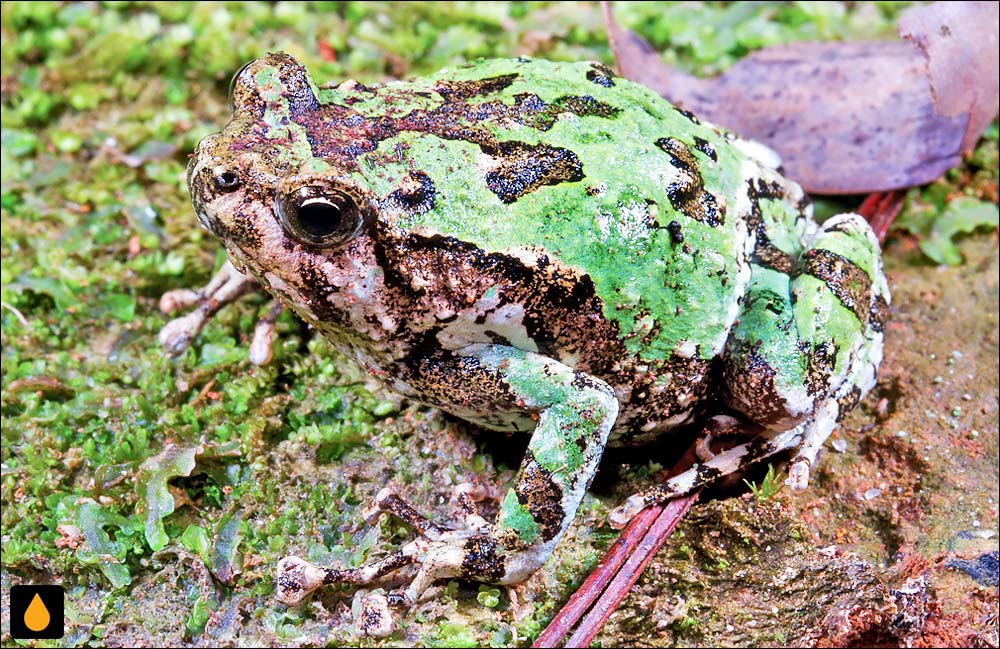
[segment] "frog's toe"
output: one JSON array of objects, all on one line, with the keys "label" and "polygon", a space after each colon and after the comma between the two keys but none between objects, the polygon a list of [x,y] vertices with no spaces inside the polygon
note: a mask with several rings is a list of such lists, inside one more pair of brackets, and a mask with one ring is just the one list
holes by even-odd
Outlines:
[{"label": "frog's toe", "polygon": [[391,604],[389,596],[378,593],[369,593],[360,591],[356,594],[355,601],[357,614],[355,624],[355,628],[362,633],[370,637],[381,638],[391,635],[395,628],[394,620],[389,609]]},{"label": "frog's toe", "polygon": [[199,292],[186,288],[181,288],[168,291],[163,294],[159,301],[159,308],[162,314],[170,314],[190,307],[198,301],[199,297]]},{"label": "frog's toe", "polygon": [[623,503],[611,511],[608,515],[608,519],[609,523],[613,529],[621,529],[625,527],[631,519],[635,517],[641,510],[655,502],[646,498],[641,494],[633,494]]},{"label": "frog's toe", "polygon": [[[170,321],[159,332],[158,339],[169,355],[176,356],[185,351],[211,317],[221,308],[251,291],[258,286],[257,282],[237,271],[228,260],[201,291],[186,289],[177,289],[164,293],[161,297],[159,306],[162,313],[169,313],[186,308],[195,307],[191,313]],[[270,358],[274,321],[281,312],[273,306],[262,321],[263,326],[255,335],[250,354],[251,360],[257,364],[266,363]]]},{"label": "frog's toe", "polygon": [[280,560],[277,565],[275,575],[276,597],[282,602],[288,605],[298,604],[309,593],[325,583],[325,570],[296,556],[289,556]]},{"label": "frog's toe", "polygon": [[248,355],[251,362],[257,366],[265,365],[271,360],[273,353],[273,343],[275,339],[276,321],[284,309],[283,305],[277,302],[272,302],[266,314],[256,325],[249,349]]},{"label": "frog's toe", "polygon": [[204,313],[199,309],[186,315],[172,320],[163,327],[158,334],[158,340],[169,356],[175,356],[184,352],[190,345],[192,341],[205,324],[206,318]]}]

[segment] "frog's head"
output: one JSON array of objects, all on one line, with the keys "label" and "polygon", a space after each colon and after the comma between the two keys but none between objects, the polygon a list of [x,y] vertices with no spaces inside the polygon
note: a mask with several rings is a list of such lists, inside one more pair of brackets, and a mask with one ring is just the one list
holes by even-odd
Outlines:
[{"label": "frog's head", "polygon": [[235,75],[231,87],[232,119],[223,130],[201,140],[188,166],[188,185],[199,220],[224,243],[232,260],[240,269],[250,273],[312,323],[319,326],[336,320],[345,309],[366,308],[366,299],[346,293],[369,284],[378,264],[372,260],[372,237],[380,210],[378,201],[349,156],[336,152],[358,150],[354,143],[367,136],[364,127],[356,127],[350,107],[317,102],[318,91],[304,68],[293,57],[276,52],[249,63]]},{"label": "frog's head", "polygon": [[360,183],[348,173],[341,173],[330,163],[314,156],[307,127],[303,124],[319,106],[311,79],[305,69],[290,55],[273,53],[245,65],[233,78],[230,92],[232,119],[221,132],[208,136],[200,142],[188,165],[188,183],[194,206],[201,222],[232,250],[232,244],[253,247],[278,225],[292,241],[313,248],[329,248],[344,243],[355,235],[363,224],[365,195]]}]

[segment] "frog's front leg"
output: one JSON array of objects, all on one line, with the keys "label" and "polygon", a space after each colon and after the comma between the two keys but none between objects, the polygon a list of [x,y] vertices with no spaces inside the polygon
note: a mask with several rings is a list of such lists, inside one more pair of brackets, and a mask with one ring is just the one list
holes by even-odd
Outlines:
[{"label": "frog's front leg", "polygon": [[[197,307],[186,315],[173,319],[160,330],[157,338],[169,355],[175,356],[185,351],[204,326],[219,309],[258,288],[257,281],[241,272],[227,259],[207,285],[198,291],[187,289],[177,289],[166,292],[161,297],[159,306],[162,313],[167,314],[193,306]],[[266,364],[271,359],[271,345],[274,337],[275,323],[283,308],[280,303],[272,302],[266,314],[256,325],[249,352],[249,359],[256,365]]]},{"label": "frog's front leg", "polygon": [[[395,601],[409,605],[436,579],[456,577],[501,584],[523,581],[546,561],[559,539],[568,527],[595,473],[620,407],[611,388],[602,381],[542,355],[505,346],[483,344],[466,347],[457,351],[437,353],[414,364],[422,392],[432,388],[448,410],[467,416],[479,411],[479,421],[499,423],[503,419],[515,422],[534,421],[535,427],[513,486],[506,492],[492,525],[480,531],[443,531],[432,524],[415,523],[426,537],[406,545],[399,553],[355,571],[334,571],[330,580],[322,568],[309,567],[313,586],[334,581],[361,583],[407,563],[420,563],[419,573]],[[309,585],[297,583],[279,571],[279,596],[290,603],[299,599]],[[403,519],[413,518],[410,512],[404,512]]]}]

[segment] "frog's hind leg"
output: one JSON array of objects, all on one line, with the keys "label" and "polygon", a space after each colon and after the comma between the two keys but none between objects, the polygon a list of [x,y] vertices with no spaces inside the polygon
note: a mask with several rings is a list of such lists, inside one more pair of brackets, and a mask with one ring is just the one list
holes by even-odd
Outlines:
[{"label": "frog's hind leg", "polygon": [[608,517],[614,527],[624,526],[642,508],[692,490],[783,450],[796,449],[787,482],[797,489],[807,485],[809,467],[842,416],[873,386],[882,351],[882,326],[889,297],[881,265],[878,244],[867,223],[857,214],[838,215],[805,238],[805,250],[796,250],[796,242],[768,236],[766,211],[751,265],[751,276],[739,317],[727,343],[723,364],[725,396],[728,404],[765,430],[758,437],[709,459],[693,469],[628,499]]},{"label": "frog's hind leg", "polygon": [[[882,350],[882,327],[889,296],[882,268],[878,243],[866,221],[856,214],[842,214],[830,219],[805,241],[806,246],[791,265],[787,261],[795,247],[780,251],[769,240],[770,254],[760,254],[760,243],[751,265],[751,277],[737,325],[730,334],[723,363],[725,394],[728,404],[765,428],[777,431],[802,428],[801,448],[793,461],[790,483],[799,489],[805,486],[810,464],[845,412],[852,408],[873,385]],[[766,229],[758,229],[758,236],[767,236]]]}]

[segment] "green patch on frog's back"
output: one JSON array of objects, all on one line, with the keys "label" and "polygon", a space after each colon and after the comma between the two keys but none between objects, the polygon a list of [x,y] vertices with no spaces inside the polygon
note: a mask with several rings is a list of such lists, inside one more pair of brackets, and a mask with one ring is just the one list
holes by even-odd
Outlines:
[{"label": "green patch on frog's back", "polygon": [[[612,88],[588,79],[593,65],[510,61],[491,61],[441,72],[410,90],[425,103],[426,94],[447,85],[446,93],[463,97],[467,106],[528,106],[523,96],[531,94],[530,114],[517,115],[500,109],[451,113],[470,122],[432,127],[437,133],[405,130],[360,158],[362,173],[377,195],[389,196],[417,169],[433,182],[434,207],[400,215],[399,227],[438,232],[472,244],[488,252],[538,248],[592,278],[606,318],[617,322],[628,349],[647,360],[667,359],[680,348],[708,359],[722,346],[739,289],[733,285],[739,262],[742,226],[727,199],[746,192],[740,170],[744,157],[714,130],[698,124],[643,87],[616,77]],[[543,106],[563,106],[571,109],[556,113]],[[398,96],[399,84],[387,87]]]}]

